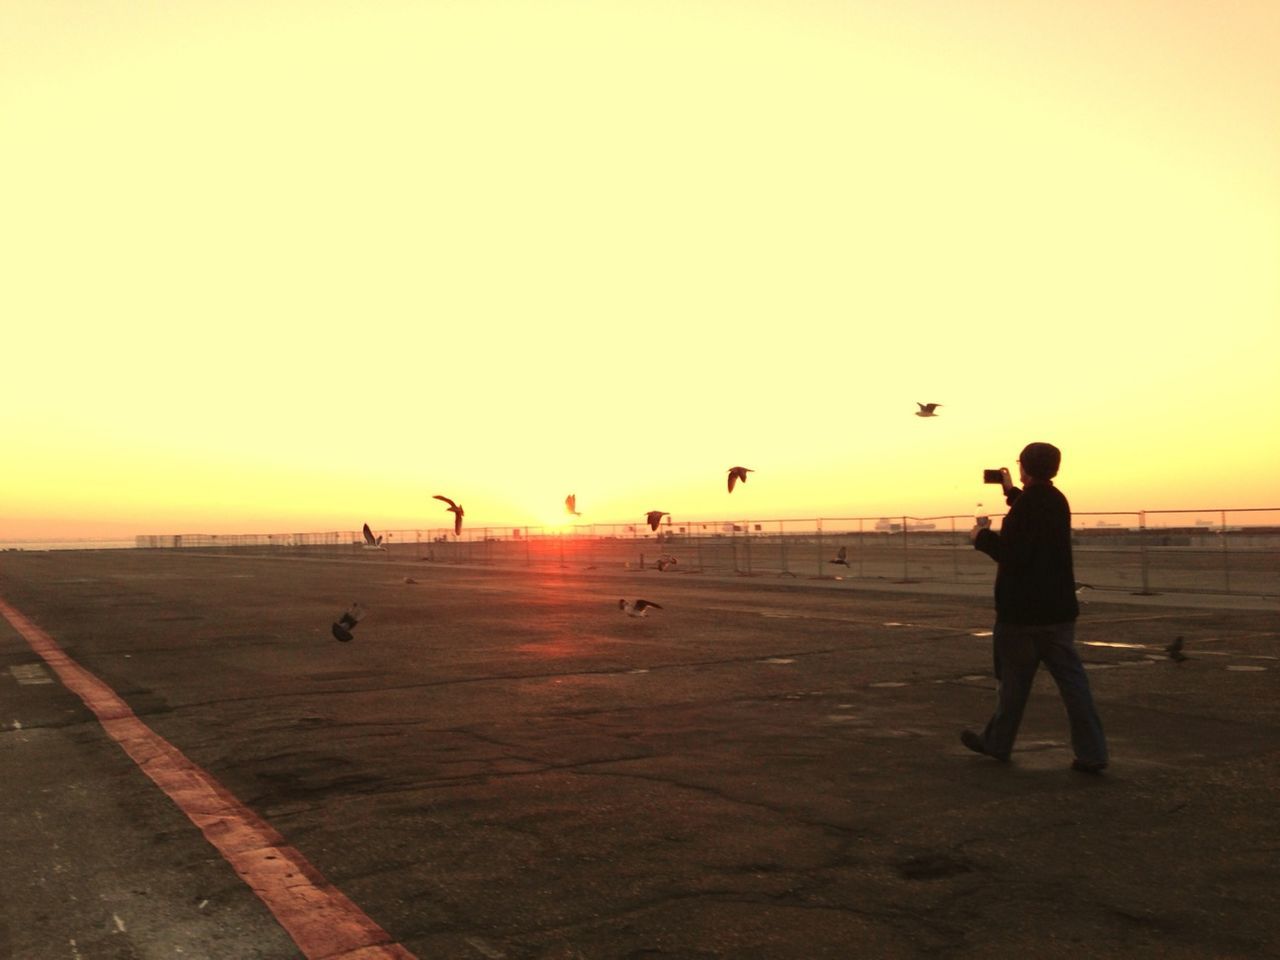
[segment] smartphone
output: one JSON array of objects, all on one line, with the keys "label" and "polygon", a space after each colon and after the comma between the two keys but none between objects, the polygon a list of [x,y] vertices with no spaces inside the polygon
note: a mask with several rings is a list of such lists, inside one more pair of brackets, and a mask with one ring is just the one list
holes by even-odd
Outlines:
[{"label": "smartphone", "polygon": [[983,480],[984,484],[1003,484],[1003,475],[1001,469],[985,469],[983,472]]}]

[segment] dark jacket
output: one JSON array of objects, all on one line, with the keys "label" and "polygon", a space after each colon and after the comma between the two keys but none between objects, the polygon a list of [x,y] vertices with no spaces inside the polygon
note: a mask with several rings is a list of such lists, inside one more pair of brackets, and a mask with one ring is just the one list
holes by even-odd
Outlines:
[{"label": "dark jacket", "polygon": [[997,621],[1012,624],[1047,624],[1074,621],[1079,615],[1072,559],[1070,507],[1065,497],[1053,484],[1038,483],[1021,490],[1013,488],[1006,499],[1010,509],[1004,519],[999,533],[989,529],[981,530],[974,541],[975,548],[991,556],[998,564],[994,590]]}]

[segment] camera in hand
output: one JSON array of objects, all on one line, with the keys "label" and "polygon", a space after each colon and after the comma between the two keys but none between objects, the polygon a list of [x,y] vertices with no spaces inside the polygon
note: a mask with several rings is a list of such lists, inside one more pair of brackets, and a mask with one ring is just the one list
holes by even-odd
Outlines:
[{"label": "camera in hand", "polygon": [[1002,469],[985,469],[983,472],[983,480],[984,484],[1002,484],[1003,480]]}]

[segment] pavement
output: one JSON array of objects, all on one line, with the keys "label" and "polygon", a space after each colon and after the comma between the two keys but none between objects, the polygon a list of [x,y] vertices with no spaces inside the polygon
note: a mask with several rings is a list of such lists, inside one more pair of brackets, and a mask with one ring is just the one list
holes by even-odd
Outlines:
[{"label": "pavement", "polygon": [[[1258,957],[1280,952],[1279,888],[1280,616],[1273,598],[1086,593],[1078,634],[1114,761],[1102,777],[1072,773],[1065,718],[1050,679],[1039,677],[1010,765],[967,752],[958,731],[983,725],[992,708],[990,587],[686,575],[645,570],[507,570],[417,563],[194,555],[169,551],[9,553],[0,557],[0,597],[16,615],[0,621],[0,818],[0,958],[440,958],[529,960],[907,957]],[[319,917],[345,902],[379,934],[354,947],[324,922],[301,931],[278,901],[294,894]],[[329,625],[356,599],[368,610],[349,644],[335,641]],[[619,596],[663,605],[644,620],[621,615]],[[245,861],[289,865],[279,887]],[[258,831],[258,846],[223,842],[237,828]],[[35,629],[62,653],[40,655],[26,634]],[[170,793],[156,768],[173,763],[180,781]],[[1184,637],[1184,663],[1163,654],[1174,636]],[[74,666],[93,696],[67,687]],[[132,716],[147,732],[120,737]]]}]

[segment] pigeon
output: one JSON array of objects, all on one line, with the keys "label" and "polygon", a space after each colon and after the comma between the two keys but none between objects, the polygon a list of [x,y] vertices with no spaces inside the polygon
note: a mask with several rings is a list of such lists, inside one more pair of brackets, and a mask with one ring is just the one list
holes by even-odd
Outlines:
[{"label": "pigeon", "polygon": [[674,556],[669,554],[665,554],[657,559],[657,567],[660,572],[664,572],[665,570],[678,564],[678,559]]},{"label": "pigeon", "polygon": [[456,503],[450,499],[441,495],[434,495],[433,498],[449,504],[448,511],[455,513],[455,536],[460,535],[464,513],[462,506]]},{"label": "pigeon", "polygon": [[334,622],[331,627],[333,636],[341,642],[350,642],[353,638],[352,631],[365,614],[365,610],[357,602],[353,602],[349,608],[343,614],[338,621]]},{"label": "pigeon", "polygon": [[932,417],[936,416],[935,409],[943,404],[937,403],[928,403],[926,404],[917,402],[919,410],[915,415],[919,417]]},{"label": "pigeon", "polygon": [[847,555],[847,547],[841,546],[837,551],[836,558],[828,561],[827,563],[848,566]]},{"label": "pigeon", "polygon": [[379,535],[375,538],[368,524],[364,523],[363,528],[364,543],[363,546],[366,549],[381,550],[387,550],[382,544],[383,536]]},{"label": "pigeon", "polygon": [[662,517],[671,515],[667,512],[652,510],[647,513],[647,521],[653,531],[657,531]]},{"label": "pigeon", "polygon": [[1174,641],[1165,648],[1167,655],[1176,662],[1182,662],[1189,658],[1182,652],[1185,639],[1181,636],[1177,636]]},{"label": "pigeon", "polygon": [[581,516],[581,513],[576,510],[576,494],[569,494],[565,500],[565,504],[566,512],[574,516]]},{"label": "pigeon", "polygon": [[729,468],[727,482],[728,488],[728,492],[732,493],[736,484],[739,480],[744,483],[748,480],[746,473],[754,472],[751,468],[747,468],[739,466]]},{"label": "pigeon", "polygon": [[643,599],[638,599],[633,602],[628,601],[621,598],[618,602],[619,609],[626,613],[629,617],[638,618],[646,617],[648,612],[648,608],[663,609],[660,605]]}]

